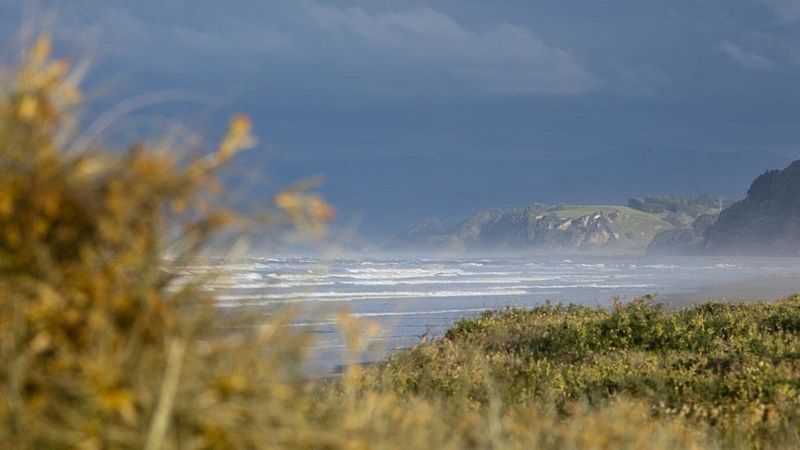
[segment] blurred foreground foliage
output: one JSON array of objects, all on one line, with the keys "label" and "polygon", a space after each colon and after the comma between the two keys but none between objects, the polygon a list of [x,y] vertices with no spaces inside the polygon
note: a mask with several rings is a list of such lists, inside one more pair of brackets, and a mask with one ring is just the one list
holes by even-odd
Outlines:
[{"label": "blurred foreground foliage", "polygon": [[[162,449],[251,448],[409,449],[514,448],[621,449],[797,447],[800,303],[797,299],[768,305],[708,305],[671,313],[643,301],[609,310],[546,306],[529,311],[507,311],[457,323],[443,339],[423,343],[374,367],[351,366],[340,379],[304,380],[302,368],[310,337],[293,331],[291,310],[258,327],[232,327],[240,318],[215,314],[213,298],[201,288],[203,280],[179,280],[173,268],[191,262],[215,232],[236,219],[224,206],[217,170],[239,151],[253,144],[247,117],[235,116],[222,143],[205,157],[181,158],[177,149],[137,144],[124,154],[107,150],[101,144],[75,138],[75,111],[81,97],[68,63],[51,59],[49,40],[42,38],[28,51],[20,68],[0,74],[0,440],[2,448]],[[316,196],[291,190],[276,196],[275,203],[301,231],[319,235],[334,212]],[[341,319],[352,353],[363,351],[365,329],[345,315]]]}]

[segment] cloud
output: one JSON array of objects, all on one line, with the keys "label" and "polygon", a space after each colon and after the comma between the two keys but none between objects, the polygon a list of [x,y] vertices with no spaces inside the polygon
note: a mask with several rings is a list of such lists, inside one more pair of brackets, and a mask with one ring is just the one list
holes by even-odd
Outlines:
[{"label": "cloud", "polygon": [[149,73],[165,73],[174,76],[189,72],[193,78],[216,79],[219,84],[258,76],[274,90],[356,97],[441,95],[478,96],[536,95],[575,95],[595,88],[600,84],[570,51],[544,40],[529,28],[497,20],[481,27],[467,26],[453,16],[429,7],[341,6],[312,0],[281,2],[244,1],[237,9],[211,2],[180,0],[159,9],[147,3],[98,2],[83,8],[67,8],[61,24],[77,33],[89,27],[96,27],[103,58],[109,58],[117,65]]},{"label": "cloud", "polygon": [[304,3],[306,13],[321,26],[329,30],[339,28],[350,31],[374,41],[395,44],[425,43],[441,39],[446,41],[467,39],[470,35],[460,24],[447,15],[425,7],[411,9],[400,11],[390,11],[371,13],[360,7],[345,8],[333,6],[328,6],[315,2]]},{"label": "cloud", "polygon": [[323,5],[317,2],[306,2],[304,9],[326,39],[337,41],[342,45],[332,51],[357,48],[378,58],[371,61],[371,65],[384,63],[411,79],[427,78],[440,88],[447,90],[457,87],[485,94],[498,95],[562,95],[577,94],[594,88],[598,82],[568,51],[546,43],[528,28],[504,23],[482,29],[469,29],[450,16],[438,11],[425,7],[394,11],[370,12],[360,7],[340,7]]},{"label": "cloud", "polygon": [[641,97],[652,97],[674,86],[674,82],[672,78],[660,68],[650,64],[634,68],[623,68],[619,70],[612,79],[613,83],[610,87],[615,91],[626,96]]},{"label": "cloud", "polygon": [[760,0],[771,8],[776,15],[782,20],[786,22],[795,22],[800,21],[800,0]]},{"label": "cloud", "polygon": [[774,66],[774,63],[769,59],[753,51],[743,49],[739,45],[727,40],[723,40],[719,46],[720,50],[730,58],[744,68],[753,69],[766,69]]}]

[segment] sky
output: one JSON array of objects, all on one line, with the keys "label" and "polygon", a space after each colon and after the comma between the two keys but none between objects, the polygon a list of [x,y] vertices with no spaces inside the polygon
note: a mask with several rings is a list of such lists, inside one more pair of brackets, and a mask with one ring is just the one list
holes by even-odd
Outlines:
[{"label": "sky", "polygon": [[[94,69],[88,81],[128,97],[153,91],[164,92],[165,104],[174,99],[176,113],[213,124],[234,109],[250,112],[262,142],[279,159],[340,161],[409,155],[499,160],[568,158],[614,150],[685,149],[704,151],[766,150],[800,158],[800,0],[434,0],[430,1],[208,0],[118,0],[22,1],[0,0],[0,32],[5,40],[15,36],[21,23],[46,24],[68,52],[92,55]],[[112,105],[117,97],[108,94],[102,101]]]},{"label": "sky", "polygon": [[111,79],[135,93],[151,90],[189,89],[217,100],[210,105],[235,105],[252,113],[263,138],[287,154],[302,157],[365,157],[384,154],[442,154],[555,157],[621,148],[658,146],[718,150],[764,148],[799,156],[800,86],[800,0],[659,0],[389,1],[244,0],[225,2],[204,0],[60,1],[0,0],[5,36],[21,21],[53,24],[65,43],[91,48],[97,79]]}]

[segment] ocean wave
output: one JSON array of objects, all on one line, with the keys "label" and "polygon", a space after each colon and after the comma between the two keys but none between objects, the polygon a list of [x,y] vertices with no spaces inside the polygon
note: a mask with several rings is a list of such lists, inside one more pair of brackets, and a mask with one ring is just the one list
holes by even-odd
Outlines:
[{"label": "ocean wave", "polygon": [[738,269],[742,268],[742,266],[735,264],[731,264],[721,263],[713,266],[713,268],[726,269]]},{"label": "ocean wave", "polygon": [[349,274],[372,274],[393,276],[398,275],[413,275],[418,276],[422,275],[429,276],[451,276],[466,275],[469,273],[459,269],[451,269],[435,267],[431,268],[377,268],[373,267],[361,268],[353,268],[345,267],[343,270]]},{"label": "ocean wave", "polygon": [[[362,285],[366,286],[373,285],[434,285],[457,284],[504,284],[517,283],[527,279],[523,278],[476,278],[454,279],[441,279],[419,278],[411,279],[383,280],[366,280],[346,281],[348,280],[339,281],[340,284],[351,285]],[[542,280],[549,280],[550,278]]]},{"label": "ocean wave", "polygon": [[291,278],[292,282],[279,279],[264,282],[214,283],[210,287],[225,289],[234,289],[309,288],[338,285],[347,286],[400,286],[445,285],[503,285],[534,282],[560,281],[564,282],[585,283],[593,282],[598,283],[613,278],[612,276],[593,276],[552,275],[546,276],[495,278],[467,278],[447,279],[425,278],[397,279],[362,279],[358,280],[344,279],[331,280],[330,278],[312,277],[305,277]]},{"label": "ocean wave", "polygon": [[324,286],[332,286],[338,283],[331,281],[320,281],[318,282],[258,282],[248,283],[226,284],[211,284],[209,286],[215,289],[234,290],[272,289],[283,289],[312,288]]},{"label": "ocean wave", "polygon": [[231,295],[217,296],[219,306],[244,306],[236,301],[257,300],[263,301],[258,303],[248,303],[247,306],[267,305],[273,303],[304,301],[345,301],[375,299],[414,298],[470,297],[483,296],[489,297],[498,296],[525,295],[527,291],[519,289],[507,289],[509,290],[473,291],[456,290],[418,291],[390,291],[368,292],[338,292],[334,291],[320,292],[273,294]]},{"label": "ocean wave", "polygon": [[[515,289],[572,289],[581,288],[604,289],[642,288],[653,288],[657,286],[649,284],[603,284],[591,283],[589,284],[557,285],[525,285],[502,287],[499,289],[504,289],[508,288]],[[486,289],[498,289],[494,287],[489,287]]]},{"label": "ocean wave", "polygon": [[255,272],[246,272],[248,273],[236,274],[227,274],[216,277],[214,279],[210,286],[215,287],[230,287],[249,282],[261,281],[264,277],[260,274]]},{"label": "ocean wave", "polygon": [[445,310],[423,311],[386,312],[360,313],[351,313],[350,316],[358,318],[381,317],[406,316],[433,315],[444,314],[460,313],[481,312],[490,310],[493,308],[470,308],[468,309],[449,309]]},{"label": "ocean wave", "polygon": [[575,267],[594,268],[605,268],[609,266],[605,263],[591,263],[593,264],[587,263],[582,263],[578,264],[574,264]]},{"label": "ocean wave", "polygon": [[514,277],[500,278],[475,278],[453,279],[432,279],[428,278],[414,279],[386,280],[369,280],[347,281],[339,281],[338,284],[361,286],[378,286],[383,285],[387,286],[402,285],[441,285],[500,284],[511,284],[527,282],[548,281],[564,281],[587,282],[591,281],[600,282],[609,278],[607,277],[594,277],[566,276],[554,275],[552,276]]},{"label": "ocean wave", "polygon": [[423,269],[419,268],[409,269],[388,269],[366,268],[359,269],[345,268],[343,272],[322,273],[310,271],[302,273],[267,273],[266,277],[274,279],[293,281],[309,281],[315,279],[373,280],[388,280],[448,278],[486,276],[509,276],[518,275],[523,272],[467,272],[457,269]]},{"label": "ocean wave", "polygon": [[[492,310],[492,308],[467,308],[463,309],[456,309],[420,311],[384,312],[349,313],[350,317],[363,319],[387,317],[425,316],[432,315],[455,314],[467,314]],[[295,327],[333,326],[340,325],[339,321],[331,319],[329,320],[316,320],[299,322],[289,325]]]}]

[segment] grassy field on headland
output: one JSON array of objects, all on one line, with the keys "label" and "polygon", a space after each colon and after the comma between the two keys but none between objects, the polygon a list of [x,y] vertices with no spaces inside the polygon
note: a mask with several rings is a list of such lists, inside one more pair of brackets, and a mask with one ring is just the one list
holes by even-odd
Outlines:
[{"label": "grassy field on headland", "polygon": [[[176,268],[197,260],[201,251],[225,225],[250,223],[224,208],[219,170],[239,151],[252,145],[249,119],[236,115],[222,141],[214,148],[177,149],[167,144],[134,144],[128,152],[110,151],[95,139],[76,137],[75,109],[81,98],[68,62],[50,59],[50,40],[41,38],[28,50],[19,68],[0,73],[0,448],[19,449],[406,449],[549,449],[798,448],[800,444],[800,297],[769,303],[730,304],[714,303],[668,311],[645,298],[609,309],[547,305],[529,310],[499,311],[456,323],[442,339],[424,342],[373,367],[350,365],[341,378],[321,381],[304,379],[303,366],[314,336],[290,326],[297,313],[290,309],[270,318],[246,313],[219,314],[203,279],[185,280]],[[318,196],[292,188],[273,197],[280,216],[304,234],[319,235],[333,212]],[[374,329],[343,313],[339,321],[355,362]]]}]

